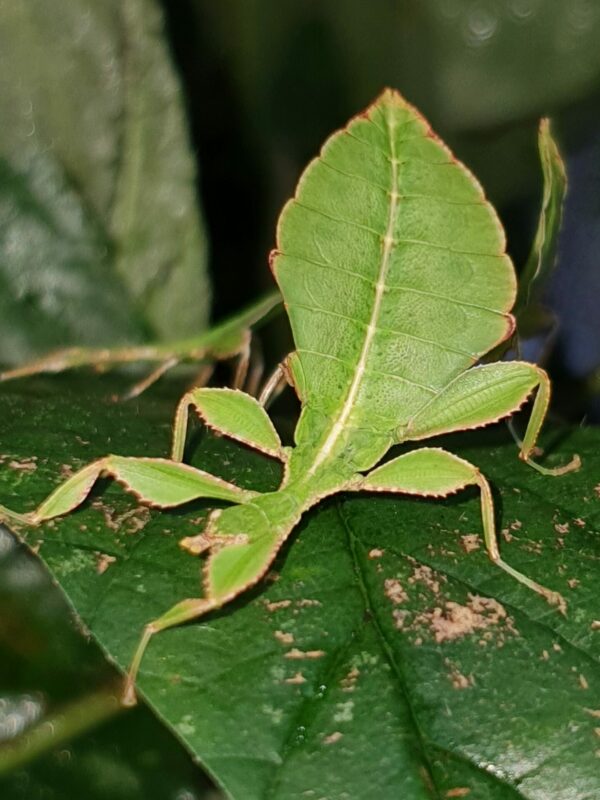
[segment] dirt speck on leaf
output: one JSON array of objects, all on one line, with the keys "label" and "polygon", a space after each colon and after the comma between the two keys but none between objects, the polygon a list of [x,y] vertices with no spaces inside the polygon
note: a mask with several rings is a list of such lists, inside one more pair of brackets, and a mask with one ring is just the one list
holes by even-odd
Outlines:
[{"label": "dirt speck on leaf", "polygon": [[587,690],[589,687],[588,681],[587,680],[583,674],[579,674],[578,679],[579,684],[580,686],[583,690]]},{"label": "dirt speck on leaf", "polygon": [[424,586],[434,594],[439,594],[440,590],[440,583],[446,580],[445,576],[437,576],[431,567],[422,564],[418,564],[415,559],[409,558],[409,560],[414,566],[413,574],[408,580],[409,584],[413,585],[418,583]]},{"label": "dirt speck on leaf", "polygon": [[600,630],[600,620],[593,620],[591,624],[591,629],[595,631]]},{"label": "dirt speck on leaf", "polygon": [[273,612],[282,609],[288,608],[292,604],[292,600],[287,600],[275,601],[271,602],[267,600],[265,602],[266,607],[269,612]]},{"label": "dirt speck on leaf", "polygon": [[300,608],[311,607],[321,606],[321,602],[319,600],[307,598],[305,598],[296,601],[295,605]]},{"label": "dirt speck on leaf", "polygon": [[120,514],[116,513],[114,508],[107,506],[100,500],[96,500],[91,503],[92,507],[100,511],[103,517],[106,527],[115,532],[123,532],[127,534],[134,534],[143,529],[149,520],[150,516],[150,510],[145,506],[139,506],[128,510]]},{"label": "dirt speck on leaf", "polygon": [[360,675],[360,670],[354,665],[347,674],[342,679],[340,684],[342,691],[347,692],[353,692],[355,688],[358,679]]},{"label": "dirt speck on leaf", "polygon": [[306,679],[303,675],[302,672],[298,671],[291,677],[286,678],[284,681],[287,684],[294,685],[298,685],[306,683]]},{"label": "dirt speck on leaf", "polygon": [[450,799],[453,798],[460,798],[467,797],[471,792],[470,788],[464,787],[457,787],[447,791],[445,796]]},{"label": "dirt speck on leaf", "polygon": [[325,651],[321,650],[313,650],[303,651],[298,648],[293,648],[286,653],[285,653],[284,657],[288,659],[296,660],[313,659],[317,659],[322,657],[326,655]]},{"label": "dirt speck on leaf", "polygon": [[481,537],[477,534],[466,534],[461,537],[461,544],[464,551],[468,554],[479,549],[481,545]]},{"label": "dirt speck on leaf", "polygon": [[402,630],[405,626],[405,624],[410,615],[409,611],[399,609],[395,609],[392,613],[392,618],[393,616],[395,626],[398,630]]},{"label": "dirt speck on leaf", "polygon": [[384,581],[384,591],[386,596],[392,603],[396,605],[404,603],[408,601],[408,596],[399,580],[393,578],[389,578]]},{"label": "dirt speck on leaf", "polygon": [[462,673],[456,664],[449,659],[445,659],[444,663],[449,669],[448,676],[454,689],[460,690],[469,688],[474,685],[475,681],[472,675],[467,676]]},{"label": "dirt speck on leaf", "polygon": [[100,575],[104,574],[112,564],[116,562],[116,557],[101,552],[97,552],[96,555],[97,560],[96,567],[96,572]]},{"label": "dirt speck on leaf", "polygon": [[25,472],[33,472],[37,470],[37,465],[36,463],[37,457],[31,457],[30,459],[18,460],[14,459],[8,462],[7,466],[13,470]]},{"label": "dirt speck on leaf", "polygon": [[501,534],[506,542],[510,543],[514,538],[514,537],[510,532],[508,528],[504,528],[501,530]]},{"label": "dirt speck on leaf", "polygon": [[464,605],[448,600],[443,607],[436,607],[432,611],[419,615],[416,621],[427,624],[432,632],[437,643],[458,639],[478,631],[493,628],[500,628],[497,642],[499,646],[505,642],[502,633],[516,633],[513,620],[507,614],[503,606],[495,599],[469,594],[468,604]]},{"label": "dirt speck on leaf", "polygon": [[368,554],[369,559],[377,559],[382,557],[385,551],[381,549],[376,548],[372,548],[368,553]]},{"label": "dirt speck on leaf", "polygon": [[286,632],[278,630],[273,633],[275,637],[282,645],[290,645],[294,643],[294,637],[292,633]]},{"label": "dirt speck on leaf", "polygon": [[342,732],[336,731],[323,738],[323,742],[325,745],[329,745],[337,743],[343,736]]}]

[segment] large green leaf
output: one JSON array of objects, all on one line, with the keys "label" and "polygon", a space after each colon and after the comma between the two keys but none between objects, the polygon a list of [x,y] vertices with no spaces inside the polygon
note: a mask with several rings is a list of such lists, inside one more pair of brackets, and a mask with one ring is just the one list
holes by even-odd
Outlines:
[{"label": "large green leaf", "polygon": [[3,122],[0,132],[0,360],[17,361],[66,343],[94,344],[189,335],[201,330],[207,318],[209,300],[205,269],[205,241],[195,195],[196,168],[188,142],[180,87],[164,40],[162,15],[155,0],[100,1],[78,0],[57,5],[38,0],[4,4],[0,13],[0,48],[2,55],[0,106]]},{"label": "large green leaf", "polygon": [[[447,442],[450,447],[483,468],[498,496],[503,555],[513,565],[565,595],[569,606],[566,618],[489,563],[482,548],[477,492],[466,491],[448,501],[427,502],[380,495],[332,499],[309,514],[268,578],[249,596],[206,620],[161,634],[151,643],[140,676],[140,691],[156,712],[236,800],[308,798],[428,798],[467,797],[479,800],[584,800],[600,793],[599,746],[600,683],[597,585],[600,578],[599,433],[574,430],[549,461],[577,449],[584,462],[580,473],[546,479],[520,463],[500,429]],[[186,512],[158,513],[140,509],[116,486],[101,489],[87,507],[45,527],[24,532],[87,626],[113,661],[125,668],[143,624],[176,601],[198,592],[198,562],[178,549],[178,539],[197,530],[209,507],[198,503]],[[1,501],[19,509],[34,508],[69,465],[76,467],[109,450],[129,455],[165,455],[170,431],[164,410],[147,397],[135,405],[115,406],[77,392],[60,398],[34,394],[0,396],[3,469],[0,473]],[[235,444],[203,435],[193,454],[193,463],[258,491],[277,486],[277,463]],[[102,553],[116,558],[105,572],[97,570]]]}]

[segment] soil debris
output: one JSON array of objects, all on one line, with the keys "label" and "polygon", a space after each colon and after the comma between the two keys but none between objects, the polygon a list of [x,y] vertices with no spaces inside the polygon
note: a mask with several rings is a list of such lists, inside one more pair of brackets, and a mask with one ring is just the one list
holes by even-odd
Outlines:
[{"label": "soil debris", "polygon": [[353,692],[355,688],[358,679],[360,675],[360,670],[354,665],[347,674],[341,681],[341,687],[342,691],[347,692]]},{"label": "soil debris", "polygon": [[7,466],[11,469],[18,471],[27,472],[32,472],[36,471],[38,466],[36,462],[37,457],[31,457],[30,459],[22,460],[14,460],[9,461]]},{"label": "soil debris", "polygon": [[[420,615],[416,620],[428,625],[434,636],[436,643],[455,640],[479,631],[502,626],[505,631],[512,634],[516,633],[513,621],[504,608],[497,600],[470,594],[467,605],[463,605],[453,601],[447,601],[443,607],[438,606],[431,611]],[[498,646],[504,643],[504,638],[498,638]]]},{"label": "soil debris", "polygon": [[583,690],[587,690],[589,688],[589,684],[587,680],[583,674],[579,674],[578,679],[579,684],[580,686]]},{"label": "soil debris", "polygon": [[385,551],[381,549],[376,548],[372,548],[368,553],[368,558],[371,559],[376,559],[381,558],[384,554]]},{"label": "soil debris", "polygon": [[436,595],[440,593],[440,583],[446,581],[445,576],[437,577],[432,568],[424,564],[420,564],[413,558],[408,559],[414,566],[413,575],[408,578],[408,583],[412,585],[418,583],[424,586]]},{"label": "soil debris", "polygon": [[287,600],[275,601],[271,602],[267,600],[265,602],[266,607],[269,612],[273,612],[282,609],[288,608],[292,604],[292,600]]},{"label": "soil debris", "polygon": [[410,612],[405,610],[395,609],[392,613],[392,615],[396,629],[401,630],[404,628],[406,620],[410,617]]},{"label": "soil debris", "polygon": [[402,604],[408,601],[408,595],[399,580],[393,578],[389,578],[384,581],[384,591],[386,596],[393,604],[397,605]]},{"label": "soil debris", "polygon": [[471,792],[470,788],[464,787],[458,787],[447,791],[445,796],[448,798],[460,798],[467,797]]},{"label": "soil debris", "polygon": [[466,534],[461,537],[461,545],[463,549],[467,554],[480,549],[481,543],[481,537],[477,534]]},{"label": "soil debris", "polygon": [[116,562],[116,557],[100,552],[96,552],[96,570],[97,574],[101,575],[105,573],[112,564]]},{"label": "soil debris", "polygon": [[469,688],[474,685],[475,681],[472,675],[467,676],[462,673],[456,664],[449,659],[445,659],[444,663],[449,668],[449,672],[448,676],[454,689],[460,690]]},{"label": "soil debris", "polygon": [[134,534],[143,529],[150,518],[150,510],[145,506],[139,506],[128,510],[120,514],[116,513],[114,508],[106,505],[99,499],[92,502],[91,506],[100,511],[103,517],[106,527],[115,532],[122,532],[126,534]]},{"label": "soil debris", "polygon": [[290,645],[294,643],[294,637],[292,633],[286,632],[278,630],[273,633],[275,637],[282,645]]},{"label": "soil debris", "polygon": [[298,671],[291,677],[285,679],[284,682],[291,685],[298,685],[306,683],[306,679],[303,675],[302,672]]},{"label": "soil debris", "polygon": [[515,537],[510,533],[509,528],[504,528],[500,531],[502,536],[506,542],[510,543]]},{"label": "soil debris", "polygon": [[343,736],[342,732],[336,731],[331,734],[327,736],[323,739],[323,743],[326,745],[336,744]]},{"label": "soil debris", "polygon": [[326,655],[325,651],[321,650],[313,650],[303,651],[298,648],[293,648],[286,653],[285,653],[284,657],[288,659],[298,660],[311,659],[317,659],[322,657]]}]

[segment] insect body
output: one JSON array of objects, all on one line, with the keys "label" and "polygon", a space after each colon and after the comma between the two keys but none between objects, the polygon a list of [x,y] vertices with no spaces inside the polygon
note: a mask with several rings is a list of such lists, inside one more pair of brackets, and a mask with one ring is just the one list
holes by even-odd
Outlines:
[{"label": "insect body", "polygon": [[[477,182],[432,132],[425,120],[398,94],[387,89],[371,107],[330,138],[300,179],[296,194],[282,212],[271,264],[289,315],[296,347],[283,366],[303,405],[292,448],[284,448],[262,404],[248,395],[231,389],[200,388],[185,394],[176,412],[171,460],[109,456],[84,468],[57,489],[35,512],[21,516],[4,509],[4,515],[33,525],[70,511],[82,502],[101,473],[114,476],[147,503],[166,509],[202,496],[230,501],[234,506],[212,512],[205,530],[180,544],[192,554],[206,553],[203,598],[183,600],[146,627],[129,672],[124,701],[134,703],[134,681],[145,647],[154,633],[217,609],[260,580],[304,512],[327,496],[340,491],[376,491],[443,497],[471,484],[480,488],[484,536],[490,558],[511,575],[558,606],[563,598],[510,567],[499,556],[489,483],[474,465],[440,448],[418,447],[377,467],[392,445],[423,440],[436,435],[485,425],[512,414],[535,392],[531,416],[519,457],[543,473],[558,474],[578,467],[577,459],[559,470],[545,470],[530,459],[549,402],[550,386],[545,371],[524,361],[477,365],[481,357],[512,334],[516,284],[513,266],[505,253],[502,227]],[[285,475],[278,491],[262,494],[245,490],[181,463],[190,407],[212,428],[285,462]]]}]

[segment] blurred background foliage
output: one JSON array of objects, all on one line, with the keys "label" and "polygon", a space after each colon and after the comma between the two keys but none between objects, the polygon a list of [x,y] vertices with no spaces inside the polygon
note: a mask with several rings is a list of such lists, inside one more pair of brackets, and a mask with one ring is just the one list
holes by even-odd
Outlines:
[{"label": "blurred background foliage", "polygon": [[[600,364],[600,247],[600,5],[594,0],[384,0],[373,3],[294,0],[278,5],[260,0],[72,0],[62,3],[39,0],[3,1],[0,13],[0,361],[13,364],[62,344],[107,344],[171,338],[201,330],[209,320],[237,310],[271,284],[266,261],[279,208],[292,191],[299,172],[327,136],[390,84],[417,105],[482,183],[501,214],[516,265],[524,264],[535,228],[542,191],[536,137],[539,117],[551,114],[566,161],[570,185],[556,270],[546,296],[561,325],[548,363],[556,386],[557,410],[572,421],[600,419],[597,370]],[[62,600],[33,559],[6,537],[0,542],[0,740],[9,743],[73,702],[100,695],[114,677],[92,646],[75,631]],[[7,798],[169,798],[187,800],[206,796],[208,783],[162,727],[142,708],[1,777]]]}]

